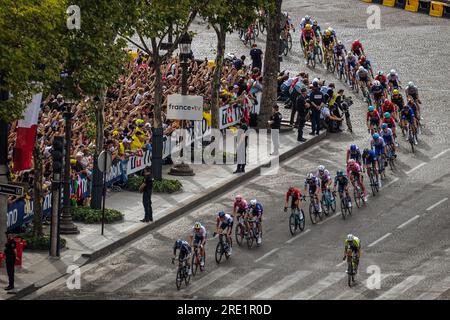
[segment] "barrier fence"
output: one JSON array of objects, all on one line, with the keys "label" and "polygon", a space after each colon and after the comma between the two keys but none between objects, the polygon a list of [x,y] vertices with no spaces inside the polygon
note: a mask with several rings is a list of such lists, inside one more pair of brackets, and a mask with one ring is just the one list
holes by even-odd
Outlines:
[{"label": "barrier fence", "polygon": [[450,1],[446,1],[416,0],[360,0],[366,3],[370,3],[381,4],[385,6],[391,7],[395,7],[403,9],[407,11],[424,13],[434,17],[439,17],[450,18]]}]

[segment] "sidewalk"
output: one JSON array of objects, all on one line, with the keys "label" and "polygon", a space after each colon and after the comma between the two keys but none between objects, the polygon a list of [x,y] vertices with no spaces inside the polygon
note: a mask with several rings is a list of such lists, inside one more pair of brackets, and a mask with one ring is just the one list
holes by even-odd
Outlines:
[{"label": "sidewalk", "polygon": [[[152,198],[154,223],[143,223],[139,221],[144,215],[142,203],[142,197],[141,193],[124,191],[109,193],[106,200],[106,207],[116,209],[124,213],[124,221],[105,225],[104,237],[101,233],[101,224],[90,225],[81,223],[76,224],[80,231],[79,235],[62,235],[67,241],[67,248],[61,250],[61,259],[50,259],[47,251],[41,252],[24,252],[23,266],[16,268],[16,294],[7,294],[2,288],[7,286],[7,278],[4,264],[0,271],[0,299],[18,299],[65,275],[68,266],[73,265],[81,266],[108,253],[190,210],[225,191],[234,187],[256,175],[260,174],[262,167],[267,166],[271,158],[268,151],[265,157],[260,158],[258,164],[250,164],[246,166],[246,174],[231,174],[236,169],[236,165],[192,165],[196,176],[188,177],[175,177],[167,174],[171,166],[163,166],[163,178],[178,179],[183,183],[183,191],[171,194],[153,193]],[[325,132],[316,137],[307,136],[308,141],[304,143],[296,142],[296,130],[280,134],[280,162],[318,142],[326,136]],[[262,138],[263,145],[269,144],[270,136]],[[256,147],[250,147],[249,154],[256,154]],[[304,132],[308,132],[308,127],[305,127]]]}]

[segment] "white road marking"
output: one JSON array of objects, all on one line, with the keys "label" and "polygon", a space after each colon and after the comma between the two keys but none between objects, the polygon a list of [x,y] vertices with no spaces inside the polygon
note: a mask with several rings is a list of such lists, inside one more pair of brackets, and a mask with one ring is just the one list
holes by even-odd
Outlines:
[{"label": "white road marking", "polygon": [[261,257],[255,260],[255,264],[256,263],[260,261],[272,254],[278,250],[280,249],[278,248],[276,248],[272,250],[267,253]]},{"label": "white road marking", "polygon": [[126,274],[116,279],[111,280],[110,282],[103,286],[102,286],[95,291],[99,292],[114,292],[125,286],[133,281],[150,272],[157,267],[154,265],[151,266],[145,264],[131,270]]},{"label": "white road marking", "polygon": [[168,283],[171,279],[175,280],[176,275],[176,271],[172,272],[170,271],[172,270],[168,270],[167,273],[162,276],[159,277],[155,280],[149,283],[145,286],[137,290],[135,290],[139,293],[148,293],[153,292],[168,284]]},{"label": "white road marking", "polygon": [[[332,299],[335,300],[352,300],[356,298],[366,291],[365,289],[361,292],[354,289],[347,289],[341,294],[334,298]],[[382,281],[387,278],[387,277],[400,275],[400,273],[389,273],[387,274],[382,274],[381,277],[381,281]],[[360,282],[361,286],[365,281],[366,283],[367,279],[359,281],[357,278],[357,282]],[[371,290],[369,289],[367,288],[367,290]]]},{"label": "white road marking", "polygon": [[221,269],[221,271],[220,272],[216,272],[212,271],[208,274],[200,279],[200,281],[197,281],[193,283],[187,289],[187,293],[191,294],[196,292],[208,286],[217,280],[221,278],[224,278],[225,275],[233,271],[236,268],[231,268],[227,269]]},{"label": "white road marking", "polygon": [[253,296],[253,298],[269,299],[281,293],[290,287],[294,285],[299,281],[312,273],[312,271],[295,271],[294,273],[285,277],[271,286],[265,290]]},{"label": "white road marking", "polygon": [[426,209],[426,211],[430,211],[432,210],[436,207],[448,200],[448,198],[447,197],[443,199],[433,205]]},{"label": "white road marking", "polygon": [[304,231],[300,234],[294,237],[289,240],[288,240],[284,243],[288,243],[288,244],[294,241],[303,235],[304,235],[311,231],[311,229],[308,229]]},{"label": "white road marking", "polygon": [[228,297],[241,290],[266,274],[272,270],[270,269],[255,269],[248,273],[229,285],[223,288],[216,292],[214,296],[227,297]]},{"label": "white road marking", "polygon": [[397,227],[397,229],[400,229],[404,227],[411,222],[419,218],[420,216],[421,215],[417,215],[412,218],[408,220],[402,224]]},{"label": "white road marking", "polygon": [[338,267],[339,267],[345,264],[346,263],[348,262],[344,260],[345,261],[343,261],[340,263],[335,266]]},{"label": "white road marking", "polygon": [[409,289],[416,285],[426,277],[424,276],[418,275],[414,275],[407,278],[403,281],[392,288],[383,294],[377,297],[376,300],[384,300],[388,299],[388,300],[396,298],[396,297],[405,292]]},{"label": "white road marking", "polygon": [[[114,272],[115,269],[119,268],[120,264],[117,264],[113,265],[105,265],[94,271],[94,273],[90,275],[82,276],[82,282],[83,280],[87,282],[93,282],[100,278],[101,277],[109,273]],[[81,269],[81,271],[82,275],[93,269],[99,265],[95,265],[91,268],[89,268],[85,270]]]},{"label": "white road marking", "polygon": [[388,233],[386,234],[377,240],[368,245],[368,247],[371,247],[383,240],[392,235],[392,233]]},{"label": "white road marking", "polygon": [[318,223],[316,224],[319,225],[331,220],[332,219],[336,218],[337,217],[341,214],[341,212],[337,212],[337,213],[330,217],[324,218],[326,219]]},{"label": "white road marking", "polygon": [[303,290],[298,294],[290,298],[290,299],[299,300],[307,300],[312,298],[313,297],[339,281],[347,275],[343,272],[332,272],[326,277],[320,280],[316,283],[310,287],[304,290]]},{"label": "white road marking", "polygon": [[400,179],[398,177],[388,183],[382,186],[384,188],[386,188],[392,184],[398,181]]},{"label": "white road marking", "polygon": [[410,170],[405,172],[408,175],[413,172],[426,165],[426,163],[424,162],[420,164]]},{"label": "white road marking", "polygon": [[432,159],[436,159],[440,157],[446,153],[450,151],[450,147],[449,149],[447,149],[436,155],[432,157]]},{"label": "white road marking", "polygon": [[443,280],[441,280],[436,283],[429,289],[425,292],[414,299],[416,300],[432,300],[436,299],[442,294],[450,288],[450,276],[449,276]]}]

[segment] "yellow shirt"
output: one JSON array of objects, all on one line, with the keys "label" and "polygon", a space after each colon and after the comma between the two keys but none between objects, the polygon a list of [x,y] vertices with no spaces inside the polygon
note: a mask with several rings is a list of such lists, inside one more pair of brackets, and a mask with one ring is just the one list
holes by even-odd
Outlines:
[{"label": "yellow shirt", "polygon": [[121,156],[125,155],[125,148],[123,142],[120,142],[119,145],[118,155]]},{"label": "yellow shirt", "polygon": [[139,138],[135,135],[132,136],[132,141],[130,146],[131,150],[135,150],[142,149],[144,145],[144,143],[139,140]]}]

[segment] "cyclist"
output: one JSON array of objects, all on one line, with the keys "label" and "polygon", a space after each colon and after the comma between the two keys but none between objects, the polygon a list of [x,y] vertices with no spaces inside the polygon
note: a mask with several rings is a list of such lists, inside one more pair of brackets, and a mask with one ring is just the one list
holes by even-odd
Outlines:
[{"label": "cyclist", "polygon": [[[410,124],[411,128],[413,131],[413,133],[415,133],[416,127],[416,119],[414,111],[409,105],[409,103],[402,109],[401,114],[401,124],[402,130],[406,131],[408,127],[408,124]],[[417,141],[418,140],[414,139],[414,142],[417,146]],[[408,139],[408,137],[405,138]]]},{"label": "cyclist", "polygon": [[342,57],[343,60],[345,60],[345,56],[347,55],[347,51],[344,44],[339,39],[335,45],[333,50],[336,57],[336,61],[339,61],[339,57]]},{"label": "cyclist", "polygon": [[370,62],[365,56],[361,56],[358,62],[359,66],[363,66],[372,76],[373,79],[373,74],[372,67]]},{"label": "cyclist", "polygon": [[327,57],[329,52],[330,54],[332,53],[332,49],[334,45],[334,38],[330,30],[327,29],[322,36],[322,46],[325,58],[326,57]]},{"label": "cyclist", "polygon": [[[388,124],[384,123],[383,123],[381,127],[382,128],[381,135],[386,144],[386,146],[388,146],[391,148],[393,152],[393,156],[396,157],[395,153],[396,149],[395,148],[394,137],[395,137],[392,130],[388,127]],[[387,165],[386,162],[385,165]]]},{"label": "cyclist", "polygon": [[[371,167],[373,168],[377,181],[380,181],[379,176],[378,164],[376,154],[374,150],[365,148],[363,152],[363,156],[362,154],[364,168],[368,176],[370,182],[370,171]],[[381,187],[381,184],[378,185]]]},{"label": "cyclist", "polygon": [[196,222],[193,227],[192,229],[192,233],[190,236],[190,245],[194,247],[198,247],[200,251],[201,260],[200,263],[201,267],[203,267],[205,262],[205,249],[204,249],[206,242],[206,229],[200,222]]},{"label": "cyclist", "polygon": [[391,101],[397,106],[398,112],[399,113],[400,113],[404,106],[404,101],[403,97],[398,89],[394,89],[392,92],[392,94]]},{"label": "cyclist", "polygon": [[[385,154],[385,142],[379,133],[374,133],[370,142],[371,148],[373,148],[375,152],[375,154],[377,158],[379,170],[380,174],[383,170],[382,165],[382,158]],[[381,179],[379,179],[379,187],[381,187]]]},{"label": "cyclist", "polygon": [[319,165],[318,168],[317,176],[320,180],[321,189],[322,193],[326,191],[327,189],[329,192],[331,186],[333,182],[331,176],[329,172],[323,165]]},{"label": "cyclist", "polygon": [[383,115],[382,125],[385,124],[387,124],[388,128],[392,130],[394,139],[396,139],[397,135],[396,134],[396,123],[394,119],[389,112],[385,112]]},{"label": "cyclist", "polygon": [[314,30],[316,38],[317,39],[319,40],[322,34],[321,29],[321,27],[319,25],[317,20],[314,20],[312,24],[312,29]]},{"label": "cyclist", "polygon": [[419,114],[419,104],[414,101],[413,97],[409,96],[407,99],[407,106],[408,106],[414,111],[414,115],[416,120],[415,122],[416,128],[418,128],[418,124],[420,120]]},{"label": "cyclist", "polygon": [[181,261],[185,259],[186,259],[186,264],[188,268],[188,274],[191,275],[192,273],[190,265],[190,256],[192,252],[192,249],[188,242],[184,240],[180,239],[176,240],[174,245],[173,248],[173,255],[172,262],[173,264],[176,258],[176,252],[178,248],[180,250],[178,259]]},{"label": "cyclist", "polygon": [[357,273],[361,252],[361,248],[360,239],[352,234],[348,234],[346,240],[344,240],[344,256],[343,260],[345,260],[347,256],[347,251],[350,250],[356,254],[355,261],[355,273]]},{"label": "cyclist", "polygon": [[[349,178],[345,175],[344,175],[342,170],[338,170],[336,174],[336,176],[334,180],[334,193],[336,190],[336,186],[338,186],[338,191],[340,199],[342,199],[344,191],[345,191],[345,195],[347,199],[350,199],[349,190],[348,192],[349,182]],[[347,202],[348,207],[352,207],[351,200]]]},{"label": "cyclist", "polygon": [[308,48],[309,50],[308,46],[313,39],[315,45],[316,41],[316,38],[315,33],[310,24],[307,24],[303,30],[302,31],[302,39],[305,46],[305,57],[306,59],[306,54]]},{"label": "cyclist", "polygon": [[382,70],[380,70],[375,78],[375,80],[379,81],[385,90],[389,87],[388,86],[387,78]]},{"label": "cyclist", "polygon": [[258,234],[257,240],[257,244],[261,244],[262,240],[262,221],[263,207],[261,203],[258,203],[256,199],[252,199],[251,201],[250,199],[250,213],[253,217],[257,226]]},{"label": "cyclist", "polygon": [[398,122],[397,105],[392,102],[391,100],[387,99],[386,98],[382,105],[382,110],[383,114],[387,112],[389,112],[396,122]]},{"label": "cyclist", "polygon": [[353,70],[356,68],[357,60],[356,56],[351,52],[348,52],[346,59],[346,64],[345,64],[347,75],[348,73],[349,84],[355,81],[353,73]]},{"label": "cyclist", "polygon": [[245,201],[241,195],[237,195],[235,198],[235,201],[233,205],[233,217],[238,221],[240,216],[243,215],[245,216],[248,210],[248,204],[246,200]]},{"label": "cyclist", "polygon": [[322,212],[322,208],[319,200],[320,194],[320,181],[313,173],[309,173],[306,178],[304,182],[304,192],[305,194],[308,186],[309,191],[309,195],[314,198],[315,203],[315,207],[318,208],[318,212],[320,213]]},{"label": "cyclist", "polygon": [[349,159],[353,159],[360,165],[362,164],[361,160],[361,156],[362,156],[359,148],[354,144],[352,144],[349,149],[347,149],[346,163],[347,161],[348,163]]},{"label": "cyclist", "polygon": [[308,15],[306,15],[303,19],[302,17],[301,23],[300,21],[299,29],[302,30],[306,27],[307,24],[312,25],[313,23],[313,22],[312,18]]},{"label": "cyclist", "polygon": [[[226,231],[227,241],[227,243],[231,244],[231,238],[233,223],[233,218],[231,215],[227,214],[223,211],[219,211],[217,215],[216,222],[216,231],[213,235],[224,233],[222,232]],[[228,248],[228,254],[231,255],[232,251],[231,245],[229,245]]]},{"label": "cyclist", "polygon": [[377,105],[381,105],[381,102],[384,96],[384,93],[385,91],[383,87],[380,82],[381,81],[375,80],[373,83],[372,87],[370,88],[370,92],[372,95],[374,99],[374,101]]},{"label": "cyclist", "polygon": [[348,175],[353,186],[354,188],[355,186],[355,180],[358,182],[361,187],[364,196],[364,200],[366,203],[367,199],[366,189],[363,181],[363,177],[361,173],[361,167],[354,159],[350,159],[347,163],[347,177]]},{"label": "cyclist", "polygon": [[391,69],[389,74],[387,78],[389,86],[392,89],[390,90],[397,89],[401,86],[401,82],[399,79],[399,78],[398,74],[395,69]]},{"label": "cyclist", "polygon": [[364,66],[359,66],[358,70],[356,73],[356,78],[361,88],[363,87],[363,84],[368,90],[369,88],[369,74],[368,70],[365,69]]},{"label": "cyclist", "polygon": [[378,112],[373,106],[369,106],[368,108],[367,117],[367,125],[369,133],[371,133],[375,131],[375,127],[377,132],[379,128],[381,120],[380,116]]},{"label": "cyclist", "polygon": [[365,53],[362,45],[360,41],[357,38],[352,44],[351,49],[352,53],[353,53],[359,57],[362,55],[365,55]]},{"label": "cyclist", "polygon": [[417,104],[417,112],[416,116],[420,119],[420,108],[421,100],[420,100],[417,86],[415,86],[413,82],[409,82],[406,88],[405,89],[406,97],[411,96],[416,104]]},{"label": "cyclist", "polygon": [[330,26],[327,30],[329,30],[331,33],[334,39],[334,43],[337,43],[337,35],[335,30]]},{"label": "cyclist", "polygon": [[291,208],[297,208],[297,210],[300,210],[300,205],[301,193],[299,189],[292,186],[287,190],[286,197],[284,208],[285,213],[287,210],[289,198],[290,197],[292,196]]},{"label": "cyclist", "polygon": [[283,30],[284,39],[287,39],[289,32],[291,29],[295,31],[294,27],[292,23],[292,20],[287,11],[286,11],[284,12],[283,13],[283,17],[285,21],[284,25]]}]

